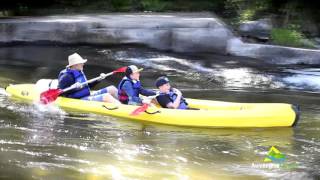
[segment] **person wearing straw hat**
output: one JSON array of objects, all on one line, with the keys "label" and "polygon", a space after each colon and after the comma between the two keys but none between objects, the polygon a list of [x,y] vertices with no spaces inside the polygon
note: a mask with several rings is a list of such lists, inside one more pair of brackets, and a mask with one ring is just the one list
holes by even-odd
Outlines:
[{"label": "person wearing straw hat", "polygon": [[[115,98],[117,95],[117,89],[113,86],[109,86],[92,93],[90,89],[100,82],[101,80],[81,86],[81,83],[86,82],[87,79],[83,71],[84,64],[87,62],[87,59],[83,59],[79,54],[75,53],[68,56],[68,64],[65,69],[60,72],[58,78],[59,83],[58,84],[58,89],[64,89],[74,85],[75,89],[69,91],[62,94],[64,97],[80,99],[92,101],[97,101],[115,103],[119,104],[120,102]],[[102,72],[100,75],[102,77],[106,75]]]},{"label": "person wearing straw hat", "polygon": [[143,69],[143,68],[138,69],[136,65],[131,65],[127,67],[125,74],[125,76],[121,81],[118,86],[118,97],[120,102],[124,104],[137,105],[141,105],[143,100],[139,97],[140,94],[146,96],[151,96],[156,95],[156,92],[149,90],[143,88],[140,81],[140,71],[144,70]]}]

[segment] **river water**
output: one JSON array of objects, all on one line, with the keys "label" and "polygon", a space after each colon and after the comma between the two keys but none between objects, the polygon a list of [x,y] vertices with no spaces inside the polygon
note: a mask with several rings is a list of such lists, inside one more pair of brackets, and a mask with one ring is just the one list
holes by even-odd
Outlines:
[{"label": "river water", "polygon": [[[76,46],[14,45],[0,48],[0,179],[235,179],[315,179],[320,177],[320,132],[320,96],[320,67],[303,65],[279,66],[271,65],[253,59],[205,54],[179,54],[164,52],[137,46],[106,47]],[[67,63],[67,56],[75,51],[89,60],[84,69],[89,79],[98,75],[102,72],[108,72],[122,66],[133,64],[144,68],[141,77],[143,85],[148,88],[154,88],[154,79],[161,75],[167,75],[175,86],[180,87],[186,97],[239,102],[284,102],[300,105],[302,113],[298,125],[293,128],[210,129],[177,127],[154,124],[145,124],[119,118],[65,111],[56,107],[46,108],[24,103],[9,97],[4,90],[7,85],[21,83],[33,83],[42,78],[56,78],[57,74]],[[286,156],[284,164],[268,164],[263,160],[273,145]],[[116,75],[104,81],[100,86],[119,83],[121,76]]]}]

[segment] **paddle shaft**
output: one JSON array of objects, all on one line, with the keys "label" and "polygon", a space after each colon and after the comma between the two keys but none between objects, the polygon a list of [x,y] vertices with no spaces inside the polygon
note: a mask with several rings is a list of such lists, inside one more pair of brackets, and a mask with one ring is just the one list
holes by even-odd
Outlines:
[{"label": "paddle shaft", "polygon": [[[105,78],[101,78],[100,76],[89,80],[82,83],[81,82],[81,86],[83,86],[90,83],[103,79]],[[76,87],[71,86],[62,90],[62,93],[65,92],[75,89]],[[107,77],[113,74],[115,72],[111,72],[105,75],[107,76],[104,77]]]}]

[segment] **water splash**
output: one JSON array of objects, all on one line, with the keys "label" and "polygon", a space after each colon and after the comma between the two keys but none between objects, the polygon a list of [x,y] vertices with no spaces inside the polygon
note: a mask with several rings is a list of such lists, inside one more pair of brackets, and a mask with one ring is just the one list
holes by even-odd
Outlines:
[{"label": "water splash", "polygon": [[318,91],[319,93],[320,87],[320,69],[314,68],[310,68],[306,69],[301,69],[299,70],[289,69],[285,71],[291,73],[291,75],[283,78],[283,80],[289,87],[297,89],[305,90],[309,90]]},{"label": "water splash", "polygon": [[[44,114],[57,116],[62,117],[66,115],[67,113],[59,107],[53,104],[44,105],[40,103],[35,102],[34,104],[33,102],[33,105],[36,109],[36,114],[40,114],[38,115]],[[38,112],[40,113],[37,113]]]},{"label": "water splash", "polygon": [[43,105],[38,103],[34,103],[30,105],[28,104],[11,103],[6,107],[7,109],[20,114],[25,115],[28,117],[40,118],[42,119],[46,117],[57,118],[62,119],[60,118],[64,118],[67,113],[60,108],[54,105]]},{"label": "water splash", "polygon": [[4,88],[0,88],[0,97],[3,96],[10,96],[10,94],[8,94]]},{"label": "water splash", "polygon": [[131,52],[123,51],[119,51],[114,54],[114,58],[118,61],[128,62],[137,64],[141,65],[162,71],[176,71],[176,72],[185,74],[186,72],[191,70],[203,72],[212,72],[213,70],[204,66],[199,62],[190,60],[183,58],[178,58],[166,55],[152,54],[146,54],[142,56],[139,54],[132,54]]},{"label": "water splash", "polygon": [[1,88],[0,89],[0,108],[5,108],[7,107],[9,103],[8,101],[8,97],[11,96],[11,95],[6,92],[5,89]]},{"label": "water splash", "polygon": [[[170,74],[183,78],[188,81],[196,81],[197,86],[193,88],[200,89],[204,87],[209,88],[220,86],[224,88],[248,88],[255,87],[264,88],[264,87],[277,89],[285,87],[283,83],[277,79],[275,75],[265,73],[261,73],[259,69],[237,66],[235,61],[231,61],[225,62],[229,59],[224,59],[220,62],[212,61],[206,61],[206,59],[201,59],[197,58],[195,59],[175,57],[169,55],[148,53],[143,55],[139,54],[135,54],[129,51],[119,51],[114,53],[114,58],[118,61],[132,63],[158,70],[158,72]],[[225,65],[230,63],[234,65]],[[228,66],[235,66],[231,68]]]}]

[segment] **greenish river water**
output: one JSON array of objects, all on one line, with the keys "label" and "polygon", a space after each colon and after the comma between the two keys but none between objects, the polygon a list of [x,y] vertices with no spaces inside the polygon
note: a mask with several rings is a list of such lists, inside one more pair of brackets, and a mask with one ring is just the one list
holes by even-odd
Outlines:
[{"label": "greenish river water", "polygon": [[[319,106],[320,68],[303,66],[275,66],[262,63],[257,60],[235,57],[200,54],[174,54],[136,46],[120,47],[100,47],[78,46],[72,47],[18,45],[0,48],[0,179],[202,179],[319,179],[320,159],[320,110]],[[168,75],[174,85],[180,87],[186,97],[239,102],[284,102],[300,105],[302,114],[297,126],[292,128],[211,129],[178,127],[155,124],[143,124],[139,122],[99,115],[65,111],[56,107],[46,108],[31,104],[26,104],[8,96],[5,91],[6,85],[21,83],[33,83],[42,78],[56,78],[57,74],[67,64],[67,56],[76,51],[88,60],[85,70],[90,78],[125,65],[135,64],[145,68],[141,78],[145,87],[154,88],[154,79],[161,75]],[[270,164],[263,161],[272,145],[286,155],[284,163],[280,165],[275,163]],[[104,81],[101,85],[117,84],[122,76],[115,76]]]}]

